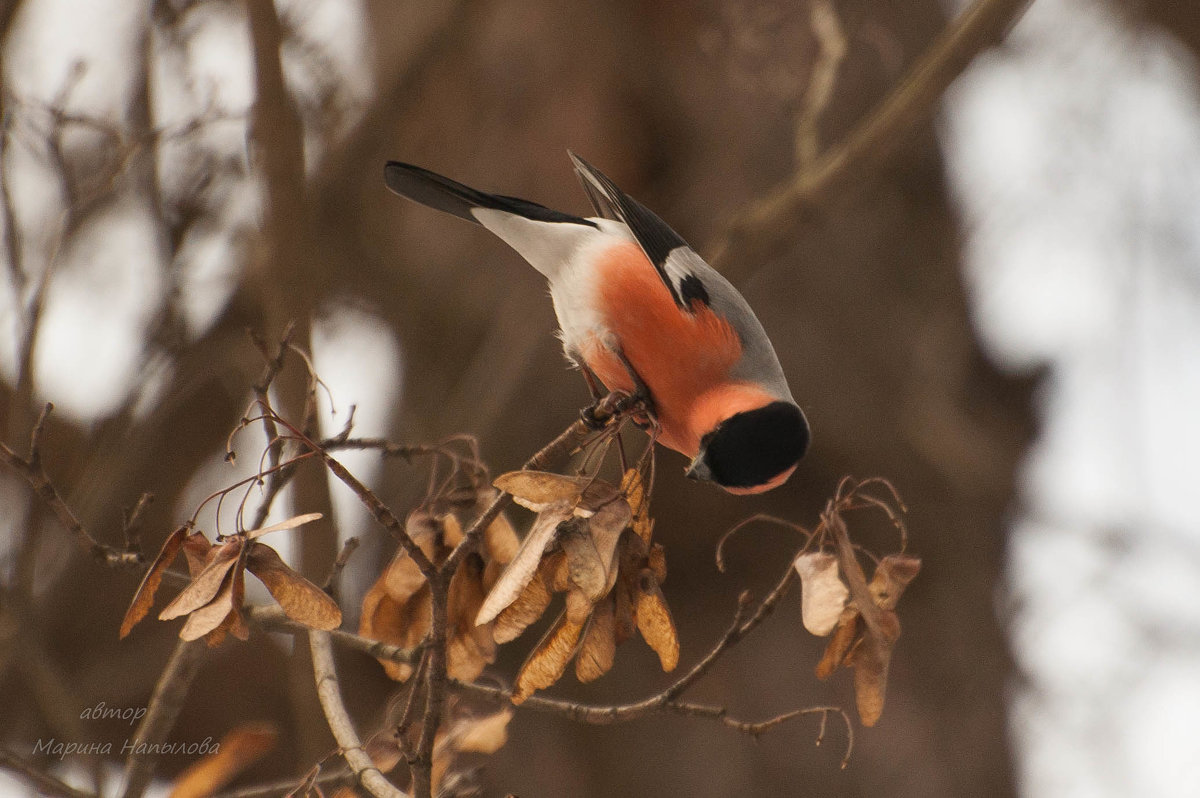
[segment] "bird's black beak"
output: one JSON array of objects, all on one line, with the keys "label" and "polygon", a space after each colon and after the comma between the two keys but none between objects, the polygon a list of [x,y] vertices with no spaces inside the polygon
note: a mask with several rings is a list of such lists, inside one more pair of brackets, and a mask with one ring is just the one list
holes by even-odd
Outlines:
[{"label": "bird's black beak", "polygon": [[686,476],[690,479],[702,481],[712,481],[712,474],[704,458],[704,453],[702,450],[691,462],[686,472]]}]

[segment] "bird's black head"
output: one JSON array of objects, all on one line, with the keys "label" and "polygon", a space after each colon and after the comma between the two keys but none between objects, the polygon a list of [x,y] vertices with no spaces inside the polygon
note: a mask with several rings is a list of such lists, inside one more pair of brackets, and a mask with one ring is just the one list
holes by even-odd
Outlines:
[{"label": "bird's black head", "polygon": [[756,493],[768,490],[781,484],[804,454],[809,443],[811,433],[801,409],[791,402],[777,401],[762,407],[733,415],[702,439],[700,451],[688,472],[689,477],[713,481],[733,493]]}]

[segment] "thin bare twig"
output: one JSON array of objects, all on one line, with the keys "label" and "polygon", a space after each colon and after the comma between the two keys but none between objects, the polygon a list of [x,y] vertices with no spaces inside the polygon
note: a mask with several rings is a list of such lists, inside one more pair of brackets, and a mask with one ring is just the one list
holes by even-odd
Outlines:
[{"label": "thin bare twig", "polygon": [[[524,463],[522,470],[537,470],[543,468],[550,462],[572,451],[595,432],[595,427],[579,419]],[[480,535],[508,505],[512,500],[509,494],[501,492],[464,532],[463,539],[442,565],[443,570],[452,575],[462,557],[472,551]],[[625,406],[628,399],[624,394],[614,392],[603,398],[592,410],[593,421],[597,424],[607,423],[631,409]]]},{"label": "thin bare twig", "polygon": [[725,547],[733,536],[741,530],[750,525],[757,522],[766,522],[797,531],[806,537],[805,549],[812,542],[813,534],[800,525],[779,517],[763,513],[757,513],[739,522],[724,533],[717,543],[715,553],[716,568],[722,573],[726,571],[725,553]]},{"label": "thin bare twig", "polygon": [[[263,355],[265,362],[263,373],[253,387],[256,398],[263,407],[271,407],[268,393],[272,383],[283,367],[286,356],[295,333],[295,322],[291,321],[286,326],[276,350],[273,354],[268,350],[265,341],[252,333],[252,339]],[[295,473],[295,466],[272,472],[250,528],[258,528],[264,524],[274,499]],[[267,461],[270,468],[279,464],[284,441],[279,435],[272,413],[263,413],[261,417],[267,442]]]},{"label": "thin bare twig", "polygon": [[132,509],[128,510],[124,515],[122,527],[126,551],[141,551],[141,517],[146,508],[153,502],[154,496],[148,492],[143,492]]},{"label": "thin bare twig", "polygon": [[[752,602],[748,592],[742,592],[733,619],[722,636],[704,657],[685,674],[659,693],[640,701],[620,705],[596,706],[567,702],[536,695],[526,698],[522,706],[558,711],[578,721],[594,724],[608,724],[629,721],[657,712],[675,701],[689,688],[710,671],[723,654],[748,634],[770,615],[792,582],[794,571],[789,560],[787,569],[772,591],[751,616],[749,612]],[[497,697],[511,697],[511,690],[455,681],[455,689]]]},{"label": "thin bare twig", "polygon": [[447,571],[439,570],[432,579],[428,580],[431,596],[431,610],[430,643],[426,660],[426,696],[421,731],[416,751],[410,762],[413,792],[416,798],[433,798],[433,752],[445,702],[448,679],[447,672],[448,598],[450,578]]},{"label": "thin bare twig", "polygon": [[[345,766],[339,766],[337,770],[322,774],[310,780],[299,781],[295,779],[279,781],[217,793],[211,798],[283,798],[290,795],[298,795],[305,796],[311,794],[297,791],[302,785],[323,790],[353,784],[356,778],[354,772]],[[332,794],[326,791],[326,795]]]},{"label": "thin bare twig", "polygon": [[[436,733],[440,723],[448,684],[446,650],[448,592],[451,579],[463,557],[473,549],[482,533],[512,500],[509,494],[500,492],[487,508],[478,516],[464,533],[462,540],[432,577],[426,575],[431,595],[431,622],[430,645],[426,677],[426,702],[421,734],[411,765],[414,792],[417,798],[426,798],[432,794],[432,762]],[[629,409],[629,397],[619,393],[610,393],[591,410],[591,423],[578,420],[528,460],[522,469],[539,469],[554,459],[572,451],[596,431],[594,427],[612,422]]]},{"label": "thin bare twig", "polygon": [[407,738],[408,732],[416,718],[415,711],[417,699],[421,692],[421,685],[425,682],[428,664],[428,655],[423,655],[410,681],[410,691],[400,718],[395,728],[395,733],[398,744],[412,766],[414,756]]},{"label": "thin bare twig", "polygon": [[[332,641],[343,647],[361,652],[374,658],[407,664],[416,664],[427,644],[423,643],[413,648],[406,648],[364,637],[345,630],[338,629],[327,632]],[[268,631],[307,633],[311,628],[288,618],[278,605],[249,607],[245,612],[249,619]]]},{"label": "thin bare twig", "polygon": [[323,632],[313,630],[309,632],[309,637],[314,676],[318,695],[325,717],[347,763],[354,772],[360,785],[377,798],[408,798],[407,794],[395,787],[378,769],[362,746],[342,699],[329,636]]},{"label": "thin bare twig", "polygon": [[437,568],[406,530],[403,523],[371,489],[366,486],[338,461],[310,440],[306,440],[307,444],[317,452],[324,460],[328,469],[354,492],[371,513],[375,520],[397,539],[427,581],[436,576]]},{"label": "thin bare twig", "polygon": [[[853,724],[845,710],[835,706],[817,706],[792,710],[761,721],[745,721],[730,715],[725,707],[673,700],[659,701],[657,697],[633,704],[598,706],[535,695],[525,699],[522,707],[557,715],[573,721],[597,725],[606,725],[628,722],[653,714],[670,713],[717,721],[734,730],[756,738],[780,726],[787,721],[803,715],[821,714],[822,718],[817,739],[818,746],[824,741],[825,727],[828,715],[837,714],[843,719],[847,732],[847,744],[841,766],[846,767],[853,750],[854,740]],[[455,688],[493,699],[508,699],[511,695],[511,691],[495,686],[454,682]]]},{"label": "thin bare twig", "polygon": [[438,569],[407,531],[403,523],[377,495],[315,441],[277,414],[269,407],[264,407],[263,412],[273,415],[275,423],[288,429],[291,434],[308,448],[309,452],[302,453],[299,458],[312,453],[321,457],[329,470],[355,493],[377,522],[396,538],[427,581],[436,575]]},{"label": "thin bare twig", "polygon": [[360,541],[354,536],[345,541],[329,573],[321,588],[337,597],[337,579],[347,564],[350,558],[360,545]]},{"label": "thin bare twig", "polygon": [[77,536],[94,557],[110,566],[142,564],[143,558],[139,551],[124,550],[102,544],[93,537],[64,502],[43,468],[41,460],[40,443],[46,420],[53,408],[53,404],[47,403],[34,426],[31,435],[30,454],[28,459],[22,458],[5,444],[0,441],[0,461],[10,467],[28,482],[38,497],[46,503],[66,528]]},{"label": "thin bare twig", "polygon": [[821,714],[821,721],[816,742],[819,747],[824,741],[827,721],[830,714],[840,715],[847,730],[847,743],[841,764],[842,769],[847,766],[853,751],[854,741],[854,729],[848,713],[839,706],[816,706],[797,709],[782,713],[761,721],[753,722],[740,720],[728,715],[725,708],[682,702],[668,702],[663,709],[685,716],[709,718],[720,722],[728,727],[756,738],[795,718],[806,715]]},{"label": "thin bare twig", "polygon": [[154,770],[154,758],[144,753],[158,743],[163,742],[171,730],[182,708],[188,692],[202,664],[207,647],[202,640],[178,642],[157,683],[146,712],[138,726],[133,738],[133,747],[126,761],[125,774],[125,787],[121,798],[140,798],[151,781]]}]

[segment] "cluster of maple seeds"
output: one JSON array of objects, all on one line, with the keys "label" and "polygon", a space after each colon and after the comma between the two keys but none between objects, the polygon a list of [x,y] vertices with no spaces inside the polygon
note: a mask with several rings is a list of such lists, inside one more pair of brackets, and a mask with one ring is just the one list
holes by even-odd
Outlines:
[{"label": "cluster of maple seeds", "polygon": [[215,545],[201,532],[184,525],[168,536],[138,588],[124,617],[119,634],[122,639],[149,613],[165,572],[181,552],[185,556],[192,581],[159,613],[159,620],[169,620],[188,615],[179,635],[186,642],[204,637],[210,647],[220,644],[228,633],[242,640],[249,639],[249,630],[242,611],[247,570],[261,580],[288,617],[311,628],[325,630],[336,629],[342,622],[341,608],[323,590],[287,566],[274,549],[258,541],[264,534],[296,528],[322,517],[319,512],[294,517],[273,525],[218,538]]},{"label": "cluster of maple seeds", "polygon": [[[463,560],[449,588],[447,669],[450,676],[470,682],[495,660],[496,645],[514,640],[547,611],[555,594],[566,593],[565,607],[518,672],[512,698],[518,704],[534,692],[556,683],[574,658],[576,677],[584,683],[600,677],[613,666],[616,647],[638,631],[659,657],[664,671],[673,670],[678,663],[679,647],[675,627],[660,587],[667,576],[663,548],[651,540],[653,525],[639,471],[632,469],[625,473],[619,487],[593,477],[577,477],[527,470],[500,475],[492,484],[538,515],[521,543],[502,514],[484,531],[482,547]],[[416,646],[430,632],[429,589],[412,559],[400,551],[364,598],[360,634],[407,647]],[[405,528],[435,565],[443,561],[463,538],[461,522],[453,513],[435,514],[425,510],[410,516]],[[380,660],[391,678],[403,681],[412,676],[412,666]]]},{"label": "cluster of maple seeds", "polygon": [[868,495],[862,488],[881,484],[891,493],[890,499],[902,509],[893,487],[884,480],[876,479],[858,483],[844,480],[823,514],[819,525],[809,540],[817,549],[802,551],[793,562],[802,585],[802,623],[812,635],[831,638],[814,672],[823,681],[843,666],[853,669],[856,706],[864,726],[873,726],[882,714],[892,653],[900,635],[900,621],[895,611],[901,595],[920,570],[922,560],[904,552],[886,555],[877,561],[871,581],[867,583],[841,514],[846,510],[872,507],[883,510],[904,533],[899,518],[890,501]]},{"label": "cluster of maple seeds", "polygon": [[[558,681],[572,660],[580,682],[594,681],[612,668],[617,646],[639,632],[669,672],[678,664],[679,646],[674,623],[660,588],[667,575],[663,547],[652,541],[653,526],[641,473],[630,468],[617,486],[596,478],[526,470],[500,475],[489,489],[472,490],[474,502],[445,498],[409,515],[405,530],[437,567],[465,540],[462,524],[453,511],[437,512],[439,503],[476,514],[502,491],[538,515],[522,542],[502,513],[484,530],[480,549],[465,556],[451,579],[448,596],[447,671],[452,678],[473,682],[496,659],[497,645],[512,641],[543,616],[557,593],[565,593],[565,607],[520,668],[512,694],[514,705]],[[844,480],[793,565],[802,585],[802,623],[811,634],[831,638],[814,672],[824,680],[842,667],[853,669],[856,703],[863,725],[873,726],[882,714],[891,655],[901,633],[896,604],[921,567],[921,559],[901,552],[879,558],[868,584],[841,514],[868,506],[883,510],[904,531],[894,504],[903,509],[889,482],[877,480]],[[246,570],[261,580],[289,618],[314,629],[330,630],[341,626],[342,611],[324,591],[288,567],[274,550],[257,540],[267,533],[296,528],[322,517],[314,512],[261,528],[218,537],[215,545],[188,524],[169,535],[134,596],[119,630],[122,638],[149,613],[167,568],[183,553],[192,580],[159,614],[160,621],[188,616],[179,637],[218,645],[228,633],[245,640],[249,633],[242,611]],[[431,632],[431,589],[415,562],[401,549],[363,599],[360,634],[408,648],[418,647]],[[413,665],[380,659],[389,677],[404,682],[413,675]],[[869,495],[863,489],[878,484],[888,488],[892,502]]]}]

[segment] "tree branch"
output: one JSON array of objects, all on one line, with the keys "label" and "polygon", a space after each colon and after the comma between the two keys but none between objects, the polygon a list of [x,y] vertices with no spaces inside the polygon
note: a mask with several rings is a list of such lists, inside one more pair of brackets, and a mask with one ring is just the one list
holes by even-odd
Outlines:
[{"label": "tree branch", "polygon": [[[595,432],[595,424],[603,425],[627,411],[628,396],[615,392],[607,395],[591,409],[593,424],[578,420],[525,462],[521,470],[540,470],[552,461],[571,452]],[[452,575],[463,557],[471,551],[482,533],[508,505],[513,499],[508,493],[500,492],[490,505],[473,522],[464,533],[463,539],[442,565],[442,570]]]},{"label": "tree branch", "polygon": [[408,798],[407,794],[398,789],[384,777],[363,748],[342,700],[339,682],[333,658],[329,635],[323,632],[312,630],[309,635],[312,662],[318,696],[330,729],[341,750],[343,757],[354,772],[361,786],[377,798]]},{"label": "tree branch", "polygon": [[120,549],[99,543],[86,529],[73,512],[64,502],[43,468],[41,460],[40,443],[46,420],[53,407],[52,403],[46,403],[31,432],[30,454],[28,459],[22,458],[4,443],[0,441],[0,461],[11,468],[28,482],[35,492],[50,508],[68,530],[75,534],[97,559],[109,565],[138,565],[143,559],[140,552]]},{"label": "tree branch", "polygon": [[[685,674],[659,693],[640,701],[617,705],[598,706],[571,702],[535,695],[526,698],[522,705],[539,710],[555,712],[578,722],[601,725],[626,722],[659,712],[670,711],[718,719],[726,718],[724,709],[682,703],[677,700],[684,692],[710,671],[720,657],[770,616],[794,580],[795,572],[789,559],[787,568],[772,590],[751,616],[747,617],[752,603],[748,592],[742,592],[732,621],[722,636],[704,657]],[[510,689],[457,681],[452,682],[455,689],[495,698],[512,698]],[[754,724],[741,721],[723,722],[748,733],[761,726],[760,733],[783,721]],[[825,708],[814,708],[812,713]]]},{"label": "tree branch", "polygon": [[163,742],[175,724],[191,685],[200,669],[208,646],[201,640],[191,642],[179,641],[174,650],[157,683],[146,712],[133,737],[133,747],[126,762],[125,773],[126,784],[121,798],[140,798],[151,781],[154,769],[152,756],[138,754],[139,748]]},{"label": "tree branch", "polygon": [[838,72],[847,50],[847,41],[835,7],[832,0],[809,0],[810,26],[818,45],[818,51],[811,78],[803,96],[801,110],[796,123],[796,157],[801,168],[808,169],[815,161],[820,151],[819,122],[833,96]]},{"label": "tree branch", "polygon": [[[377,659],[382,659],[405,664],[415,664],[419,661],[422,651],[427,647],[425,643],[410,649],[364,637],[341,629],[327,631],[332,641],[343,647],[361,652]],[[302,633],[308,633],[311,628],[288,618],[278,605],[249,607],[246,612],[248,618],[267,631]]]},{"label": "tree branch", "polygon": [[740,271],[778,254],[789,243],[787,233],[808,211],[845,185],[860,179],[907,139],[912,128],[927,118],[948,86],[983,49],[1001,39],[1022,13],[1031,0],[978,0],[943,32],[913,66],[906,76],[872,113],[843,142],[831,148],[807,168],[803,165],[789,180],[733,218],[710,249],[712,263],[734,282]]}]

